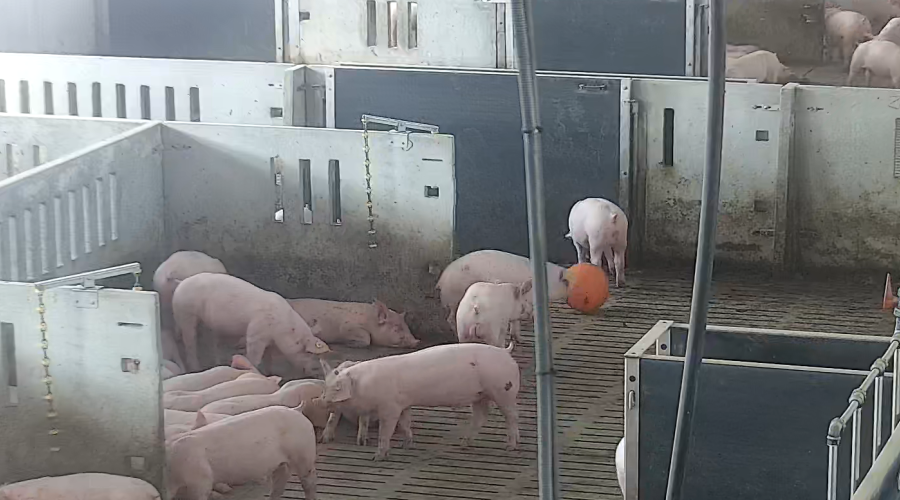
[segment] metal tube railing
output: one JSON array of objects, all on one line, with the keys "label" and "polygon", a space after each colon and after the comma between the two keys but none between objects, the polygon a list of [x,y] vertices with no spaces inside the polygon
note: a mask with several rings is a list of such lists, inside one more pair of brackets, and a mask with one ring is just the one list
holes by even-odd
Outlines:
[{"label": "metal tube railing", "polygon": [[870,370],[859,387],[852,391],[848,401],[848,406],[840,416],[832,420],[829,426],[826,442],[828,447],[828,465],[827,496],[828,500],[837,500],[839,470],[838,464],[839,450],[842,434],[852,417],[852,430],[850,480],[850,491],[851,497],[859,486],[862,473],[860,464],[862,436],[862,411],[869,389],[874,386],[872,453],[872,464],[875,464],[881,452],[882,436],[883,398],[883,386],[885,373],[889,366],[893,365],[891,413],[891,437],[896,429],[900,414],[900,384],[898,380],[900,373],[900,325],[900,310],[894,308],[895,328],[891,341],[884,354],[872,363]]}]

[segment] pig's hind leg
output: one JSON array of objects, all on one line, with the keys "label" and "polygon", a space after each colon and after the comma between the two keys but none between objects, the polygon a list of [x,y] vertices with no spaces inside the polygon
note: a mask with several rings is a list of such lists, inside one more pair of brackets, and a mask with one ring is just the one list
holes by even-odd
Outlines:
[{"label": "pig's hind leg", "polygon": [[200,366],[197,349],[197,337],[198,319],[192,315],[186,315],[183,317],[176,317],[176,320],[178,333],[181,337],[185,348],[185,361],[190,372],[196,372],[200,371]]},{"label": "pig's hind leg", "polygon": [[271,487],[270,500],[280,500],[280,499],[284,492],[286,484],[291,474],[291,471],[287,463],[283,463],[272,473],[271,480]]},{"label": "pig's hind leg", "polygon": [[413,442],[414,437],[412,429],[412,425],[411,412],[410,408],[405,408],[401,414],[397,423],[404,436],[402,447],[407,448],[411,447]]},{"label": "pig's hind leg", "polygon": [[302,470],[294,467],[294,471],[300,480],[301,484],[306,500],[317,500],[317,495],[316,491],[317,483],[317,471],[314,467],[304,474]]},{"label": "pig's hind leg", "polygon": [[499,408],[505,419],[507,431],[507,441],[506,450],[516,450],[518,447],[519,438],[518,415],[518,411],[517,404],[515,400],[515,395],[513,395],[512,400],[499,402],[495,400]]},{"label": "pig's hind leg", "polygon": [[490,401],[487,399],[482,399],[472,404],[472,415],[469,427],[466,434],[463,439],[461,444],[464,449],[470,446],[472,441],[486,421],[487,420],[490,408]]}]

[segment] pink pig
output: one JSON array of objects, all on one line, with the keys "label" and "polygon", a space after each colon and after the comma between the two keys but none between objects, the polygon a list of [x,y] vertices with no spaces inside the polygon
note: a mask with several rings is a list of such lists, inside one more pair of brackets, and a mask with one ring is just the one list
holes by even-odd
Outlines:
[{"label": "pink pig", "polygon": [[[267,477],[271,478],[270,500],[280,500],[292,472],[298,476],[307,500],[316,500],[316,439],[313,425],[302,413],[302,409],[273,406],[230,417],[214,423],[203,425],[167,443],[167,490],[170,496],[191,500],[207,500],[215,486],[221,483],[230,486],[240,485]],[[199,413],[198,422],[203,414]]]},{"label": "pink pig", "polygon": [[623,210],[612,202],[601,198],[587,198],[574,204],[569,215],[569,232],[565,236],[571,239],[575,247],[579,264],[587,261],[589,256],[591,264],[600,267],[605,257],[609,269],[615,268],[616,286],[625,285],[625,253],[627,246],[628,220]]},{"label": "pink pig", "polygon": [[[357,420],[358,426],[356,444],[364,447],[367,443],[368,431],[370,420],[369,414],[357,414],[347,405],[342,405],[341,411],[332,411],[328,417],[322,435],[322,443],[328,443],[334,440],[336,428],[342,417]],[[332,370],[328,366],[324,360],[320,360],[324,374],[334,376],[338,374],[345,369],[360,363],[360,361],[344,361]]]},{"label": "pink pig", "polygon": [[301,379],[287,382],[278,390],[270,394],[257,394],[237,396],[216,401],[206,405],[200,411],[206,414],[212,413],[236,415],[270,406],[277,406],[296,407],[301,403],[322,395],[324,388],[324,381],[317,379]]},{"label": "pink pig", "polygon": [[141,479],[130,477],[99,473],[79,473],[69,475],[44,477],[10,484],[0,487],[0,500],[160,500],[160,495],[154,487]]},{"label": "pink pig", "polygon": [[329,368],[326,374],[325,402],[332,405],[336,412],[347,408],[359,415],[371,415],[379,418],[379,445],[374,460],[383,460],[389,452],[391,439],[398,424],[405,435],[404,446],[409,446],[413,439],[410,408],[414,406],[436,407],[440,406],[455,407],[472,404],[473,414],[470,427],[463,444],[468,445],[487,419],[491,400],[498,405],[506,420],[508,450],[517,448],[519,439],[517,397],[520,384],[519,366],[510,354],[510,350],[481,344],[468,343],[435,346],[410,353],[379,358],[361,362],[336,373]]},{"label": "pink pig", "polygon": [[202,372],[179,375],[168,379],[163,382],[163,391],[166,392],[178,390],[185,391],[197,391],[209,388],[218,384],[236,379],[242,375],[249,373],[260,373],[244,356],[236,355],[232,357],[232,365],[214,367]]},{"label": "pink pig", "polygon": [[237,337],[246,337],[247,359],[257,367],[262,360],[266,348],[273,344],[296,366],[304,368],[307,363],[307,354],[321,354],[329,351],[327,344],[314,336],[308,325],[280,295],[259,288],[241,279],[223,274],[201,273],[188,278],[179,285],[173,297],[173,309],[176,325],[184,342],[188,365],[195,371],[200,369],[197,353],[197,328],[201,323],[218,336]]},{"label": "pink pig", "polygon": [[[197,421],[197,412],[193,412],[177,410],[165,409],[164,412],[164,423],[166,427],[173,426],[191,426]],[[205,416],[208,422],[214,422],[231,415],[227,415],[212,413],[205,413]]]},{"label": "pink pig", "polygon": [[[443,270],[435,289],[439,291],[442,305],[450,310],[447,319],[454,331],[456,330],[457,307],[471,284],[479,282],[522,283],[533,278],[529,258],[496,250],[480,250],[468,254],[454,261]],[[549,297],[551,301],[566,300],[568,283],[565,277],[565,268],[551,263],[546,263]]]},{"label": "pink pig", "polygon": [[470,286],[459,305],[456,319],[459,342],[482,342],[501,348],[507,345],[506,338],[508,332],[515,342],[521,343],[520,330],[520,321],[532,319],[533,311],[532,281],[530,280],[522,284],[476,282]]},{"label": "pink pig", "polygon": [[225,382],[203,390],[194,392],[182,391],[172,391],[163,393],[163,408],[185,411],[198,411],[206,405],[213,402],[232,397],[251,394],[270,394],[278,390],[278,383],[282,380],[279,376],[264,377],[257,374],[245,374],[233,381]]},{"label": "pink pig", "polygon": [[377,300],[372,303],[339,302],[314,299],[294,299],[288,301],[292,308],[311,326],[317,337],[329,344],[344,344],[356,347],[365,347],[372,345],[395,347],[416,347],[419,342],[411,333],[405,321],[405,313],[398,313],[389,309],[385,304]]}]

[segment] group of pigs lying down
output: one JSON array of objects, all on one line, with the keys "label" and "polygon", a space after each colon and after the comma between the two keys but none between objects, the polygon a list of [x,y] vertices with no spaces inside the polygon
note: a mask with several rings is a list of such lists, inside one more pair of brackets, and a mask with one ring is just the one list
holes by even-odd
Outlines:
[{"label": "group of pigs lying down", "polygon": [[[323,358],[317,359],[326,378],[285,381],[278,375],[263,375],[258,368],[268,347],[280,352],[294,365],[308,371],[310,360],[330,351],[329,343],[363,347],[374,345],[413,348],[419,344],[401,315],[381,303],[348,303],[309,299],[288,300],[228,274],[222,262],[201,252],[177,251],[156,270],[153,287],[159,293],[163,328],[163,391],[168,497],[195,500],[219,497],[234,486],[267,478],[271,481],[271,500],[279,500],[291,473],[298,475],[307,499],[316,499],[316,441],[330,442],[342,416],[357,422],[357,445],[366,446],[370,419],[379,422],[377,461],[387,458],[393,434],[399,425],[405,447],[413,442],[411,407],[472,407],[472,416],[462,444],[468,446],[486,420],[493,402],[505,418],[508,450],[519,447],[517,395],[520,387],[520,369],[511,354],[519,339],[520,322],[532,318],[531,268],[527,258],[494,250],[482,250],[465,255],[444,268],[436,287],[459,342],[363,361],[346,361],[333,367]],[[621,209],[607,200],[591,198],[575,203],[570,214],[568,238],[572,239],[579,261],[600,265],[605,259],[618,284],[624,284],[624,258],[627,221]],[[67,485],[73,498],[83,485],[93,500],[159,499],[153,487],[139,480],[99,474],[80,474],[22,482],[0,489],[0,500],[57,500],[51,493]],[[233,355],[230,366],[217,366],[201,371],[196,338],[201,326],[204,334],[245,346],[246,355]],[[567,269],[547,262],[546,267],[551,301],[567,298]],[[46,494],[27,496],[40,486]],[[183,342],[184,357],[177,343]]]}]

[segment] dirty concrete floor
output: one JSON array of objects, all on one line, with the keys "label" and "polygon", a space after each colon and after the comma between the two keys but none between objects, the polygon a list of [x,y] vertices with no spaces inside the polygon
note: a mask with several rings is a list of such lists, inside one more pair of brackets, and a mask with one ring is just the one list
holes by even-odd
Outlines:
[{"label": "dirty concrete floor", "polygon": [[[552,314],[557,383],[562,487],[564,499],[620,499],[614,467],[614,449],[623,431],[623,354],[660,318],[688,322],[691,291],[691,271],[630,271],[628,288],[612,291],[612,298],[596,318],[577,314],[565,306],[553,306]],[[415,446],[408,450],[394,448],[388,462],[371,462],[377,431],[373,424],[368,448],[355,446],[355,427],[341,425],[337,442],[319,447],[319,498],[326,500],[361,498],[417,500],[462,499],[537,499],[535,386],[531,334],[523,331],[525,346],[514,354],[523,371],[523,385],[520,395],[522,447],[518,452],[506,452],[503,448],[505,436],[502,418],[496,408],[471,449],[462,450],[457,444],[470,410],[414,409]],[[823,281],[783,281],[733,274],[715,278],[715,296],[709,318],[710,324],[864,334],[889,335],[893,328],[892,317],[878,309],[884,283],[872,278],[866,283],[850,284],[838,277]],[[260,500],[267,494],[267,487],[248,487],[235,491],[229,498]],[[284,498],[304,498],[298,482],[293,477]]]}]

